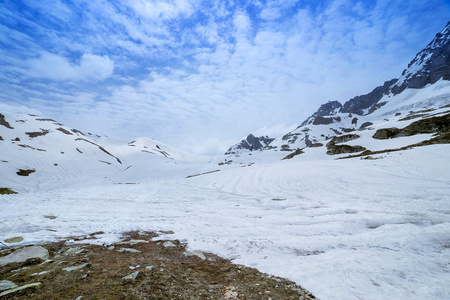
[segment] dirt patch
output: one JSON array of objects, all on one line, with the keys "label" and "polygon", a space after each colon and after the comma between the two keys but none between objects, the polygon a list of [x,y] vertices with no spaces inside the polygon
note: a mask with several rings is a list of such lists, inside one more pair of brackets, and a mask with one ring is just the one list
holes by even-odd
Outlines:
[{"label": "dirt patch", "polygon": [[33,169],[18,169],[20,170],[16,172],[17,175],[22,176],[30,176],[28,175],[35,172],[35,170]]},{"label": "dirt patch", "polygon": [[154,233],[130,232],[125,235],[122,242],[108,246],[102,246],[79,244],[69,246],[64,241],[45,245],[50,254],[50,260],[43,263],[32,261],[10,264],[0,268],[0,278],[14,282],[20,286],[38,282],[42,284],[36,289],[27,289],[4,297],[4,299],[78,299],[116,299],[315,299],[313,295],[292,282],[281,278],[268,275],[251,268],[233,264],[229,261],[212,254],[199,252],[186,252],[186,245],[176,241],[153,241]]},{"label": "dirt patch", "polygon": [[39,136],[43,136],[49,133],[51,131],[49,130],[40,129],[42,130],[39,132],[25,132],[25,134],[27,134],[30,138],[34,138]]},{"label": "dirt patch", "polygon": [[57,128],[56,130],[63,132],[65,134],[69,135],[73,135],[73,133],[61,127]]},{"label": "dirt patch", "polygon": [[4,126],[9,129],[15,129],[5,120],[5,116],[2,114],[0,114],[0,125]]}]

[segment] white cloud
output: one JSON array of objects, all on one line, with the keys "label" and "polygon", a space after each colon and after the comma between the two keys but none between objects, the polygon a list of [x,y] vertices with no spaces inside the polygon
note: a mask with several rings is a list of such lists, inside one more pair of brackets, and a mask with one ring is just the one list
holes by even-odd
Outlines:
[{"label": "white cloud", "polygon": [[184,15],[188,16],[193,13],[194,9],[193,4],[196,1],[180,0],[170,0],[166,1],[156,0],[130,0],[129,4],[134,10],[140,16],[154,20],[161,20],[174,19],[180,15]]},{"label": "white cloud", "polygon": [[99,56],[91,54],[84,54],[78,63],[72,63],[66,58],[49,52],[45,52],[41,54],[39,58],[27,60],[24,65],[27,69],[26,73],[29,76],[42,79],[46,79],[58,81],[65,81],[69,80],[78,81],[88,81],[92,80],[96,81],[105,79],[113,74],[114,64],[107,56]]},{"label": "white cloud", "polygon": [[[125,137],[146,136],[198,153],[222,153],[240,138],[262,127],[273,135],[284,130],[270,128],[275,124],[299,124],[327,100],[345,101],[356,95],[369,92],[384,81],[398,76],[409,61],[434,35],[434,31],[448,15],[437,17],[433,5],[441,0],[425,2],[419,0],[403,1],[379,0],[373,3],[362,1],[325,1],[313,4],[295,0],[239,1],[131,0],[127,2],[94,1],[78,2],[48,8],[44,27],[39,20],[28,20],[29,32],[16,27],[0,26],[0,43],[11,42],[22,52],[0,49],[0,99],[13,99],[21,104],[30,103],[51,117],[66,123],[72,119],[74,127]],[[51,28],[51,16],[59,13],[65,24]],[[8,14],[8,24],[13,24],[15,14],[21,16],[17,23],[23,22],[26,16],[17,11]],[[85,53],[77,60],[66,58],[61,53]],[[433,23],[435,27],[423,26],[423,22]],[[24,60],[30,53],[38,58]],[[114,74],[114,80],[104,80]],[[101,57],[92,53],[107,54]]]}]

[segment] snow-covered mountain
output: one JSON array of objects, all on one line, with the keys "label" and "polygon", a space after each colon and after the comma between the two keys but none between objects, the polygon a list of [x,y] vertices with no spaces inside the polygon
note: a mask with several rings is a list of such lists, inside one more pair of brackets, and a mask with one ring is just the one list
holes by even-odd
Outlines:
[{"label": "snow-covered mountain", "polygon": [[[367,94],[355,97],[342,104],[337,101],[330,101],[320,106],[318,110],[305,120],[294,130],[274,139],[270,144],[263,148],[263,152],[267,151],[284,152],[280,157],[292,158],[294,156],[308,152],[314,152],[313,156],[321,158],[347,156],[351,153],[369,155],[380,151],[401,149],[408,146],[449,142],[444,136],[448,135],[448,127],[438,127],[437,123],[448,122],[450,98],[450,21],[442,31],[438,33],[431,43],[416,55],[403,72],[399,79],[391,79]],[[402,134],[403,138],[394,141],[380,139],[380,132],[387,132],[391,128],[404,129],[415,127],[414,133],[410,129],[408,135]],[[246,153],[235,145],[226,154],[241,154]],[[433,129],[428,128],[423,124],[428,124]],[[398,137],[394,135],[389,138]]]},{"label": "snow-covered mountain", "polygon": [[125,141],[82,132],[63,125],[54,120],[33,115],[2,112],[0,116],[0,150],[1,186],[10,188],[15,191],[35,191],[63,185],[69,182],[73,183],[77,181],[98,183],[107,182],[119,183],[132,181],[137,183],[144,173],[150,178],[165,172],[169,172],[175,168],[180,169],[176,164],[186,162],[193,162],[204,159],[184,153],[161,143],[147,138],[140,138],[130,141]]}]

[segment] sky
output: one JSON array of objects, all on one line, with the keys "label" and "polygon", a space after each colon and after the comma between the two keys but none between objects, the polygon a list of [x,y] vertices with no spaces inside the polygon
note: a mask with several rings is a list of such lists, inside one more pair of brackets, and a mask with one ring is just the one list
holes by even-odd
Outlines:
[{"label": "sky", "polygon": [[1,0],[0,5],[0,108],[40,114],[79,130],[131,140],[136,137],[145,136],[191,153],[212,155],[221,154],[249,133],[266,134],[275,137],[286,133],[297,126],[327,101],[337,100],[343,103],[354,96],[367,93],[387,80],[399,77],[408,64],[450,20],[450,0],[379,0],[375,1],[311,0],[231,0],[215,1],[189,0],[77,0],[71,1],[51,0]]}]

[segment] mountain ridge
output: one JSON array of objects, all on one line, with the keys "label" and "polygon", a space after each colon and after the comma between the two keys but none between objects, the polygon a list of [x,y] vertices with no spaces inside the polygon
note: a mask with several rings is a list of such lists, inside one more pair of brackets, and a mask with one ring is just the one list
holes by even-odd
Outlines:
[{"label": "mountain ridge", "polygon": [[[385,81],[384,84],[375,88],[369,93],[353,97],[343,104],[335,100],[322,104],[319,109],[306,119],[294,130],[274,139],[271,143],[262,149],[257,149],[264,151],[268,150],[293,151],[299,148],[315,146],[327,138],[356,130],[358,124],[369,126],[370,122],[361,122],[365,116],[371,115],[385,105],[394,97],[404,92],[408,89],[422,89],[429,85],[435,85],[439,80],[450,81],[450,22],[448,22],[444,29],[435,35],[434,39],[423,49],[419,52],[403,71],[400,77]],[[311,134],[307,134],[311,129],[305,126],[315,126],[317,125],[329,125],[332,132],[329,135],[323,132],[317,137],[311,137]],[[303,145],[296,145],[292,147],[298,140],[300,135],[302,135]],[[241,154],[242,152],[231,153],[227,151],[227,154]],[[230,148],[238,148],[239,143]],[[340,126],[332,126],[332,124],[340,124]],[[243,139],[240,143],[244,143]],[[284,143],[279,140],[285,141]]]}]

